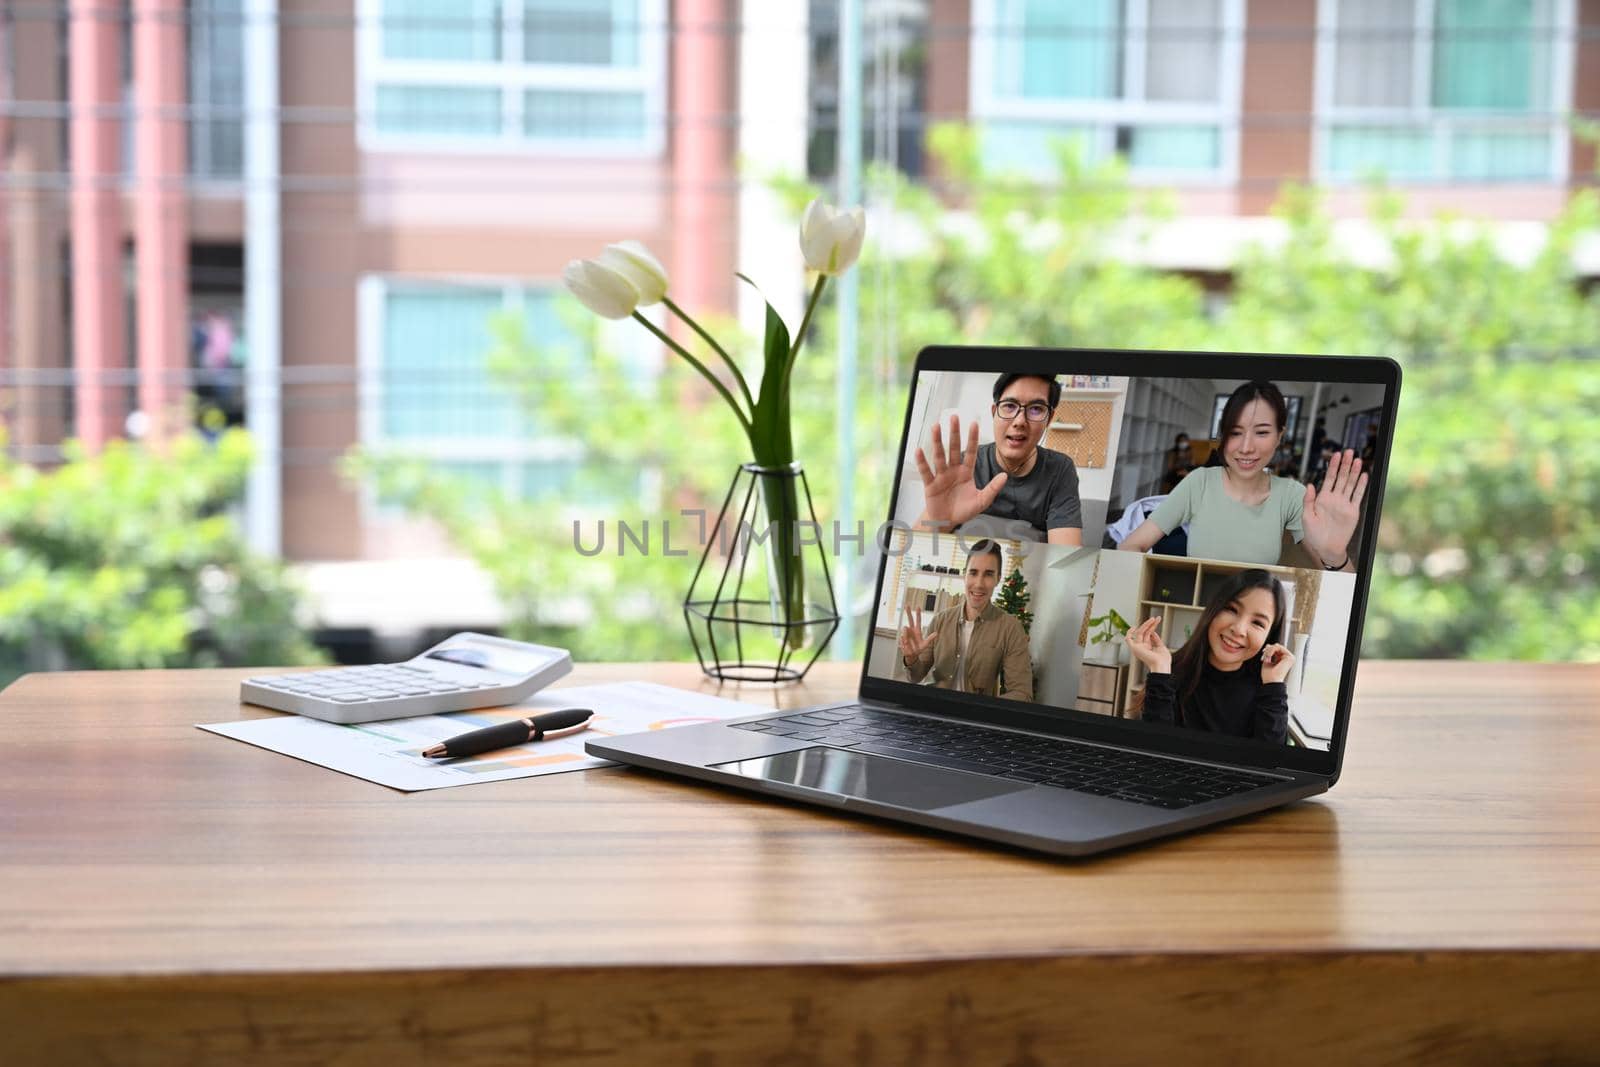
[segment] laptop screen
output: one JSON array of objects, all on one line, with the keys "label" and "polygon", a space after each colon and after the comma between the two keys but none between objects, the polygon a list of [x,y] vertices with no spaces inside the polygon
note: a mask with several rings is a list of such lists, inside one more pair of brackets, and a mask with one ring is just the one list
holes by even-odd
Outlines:
[{"label": "laptop screen", "polygon": [[[880,539],[886,551],[863,681],[926,687],[925,695],[977,708],[1016,709],[1131,732],[1302,752],[1288,763],[1322,767],[1341,732],[1366,586],[1360,574],[1372,537],[1397,383],[1387,361],[1193,357],[1179,366],[1206,374],[1053,372],[1063,353],[1047,353],[1040,368],[1017,364],[1019,353],[964,362],[1011,369],[934,369],[974,350],[950,349],[944,359],[920,359],[913,386],[891,520]],[[1320,378],[1250,375],[1249,371],[1318,366]],[[1106,362],[1065,358],[1067,367]]]}]

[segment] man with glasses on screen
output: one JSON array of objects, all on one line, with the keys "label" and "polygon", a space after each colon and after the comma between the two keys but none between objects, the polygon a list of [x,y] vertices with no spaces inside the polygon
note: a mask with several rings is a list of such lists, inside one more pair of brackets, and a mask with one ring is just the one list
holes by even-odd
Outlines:
[{"label": "man with glasses on screen", "polygon": [[978,423],[971,423],[963,450],[959,417],[950,416],[948,447],[937,420],[931,434],[932,463],[920,446],[915,455],[926,503],[917,524],[919,528],[1046,541],[1051,544],[1082,545],[1082,520],[1077,472],[1071,457],[1039,445],[1060,400],[1061,386],[1052,376],[1013,373],[1000,375],[993,388],[993,443],[978,446]]}]

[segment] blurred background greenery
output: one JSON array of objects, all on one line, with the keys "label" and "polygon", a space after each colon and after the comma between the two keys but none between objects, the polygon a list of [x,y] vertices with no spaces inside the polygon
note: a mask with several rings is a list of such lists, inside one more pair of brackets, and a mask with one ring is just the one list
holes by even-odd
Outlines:
[{"label": "blurred background greenery", "polygon": [[[1165,215],[1162,196],[1135,190],[1116,161],[1089,165],[1064,144],[1056,184],[985,171],[971,130],[945,126],[928,145],[978,226],[954,228],[938,195],[887,170],[872,177],[899,230],[920,235],[914,250],[894,249],[870,229],[863,270],[888,286],[862,285],[861,316],[896,337],[894,380],[903,382],[916,351],[931,343],[1129,347],[1386,355],[1401,362],[1405,376],[1363,652],[1374,656],[1600,660],[1600,360],[1600,298],[1576,285],[1570,264],[1574,241],[1600,228],[1600,208],[1592,191],[1575,196],[1535,258],[1519,264],[1500,254],[1485,228],[1461,221],[1403,222],[1398,195],[1373,187],[1371,216],[1382,243],[1356,263],[1336,242],[1331,221],[1311,192],[1294,191],[1279,204],[1287,237],[1249,252],[1226,299],[1212,299],[1198,280],[1137,265],[1120,252],[1126,233]],[[617,551],[616,518],[678,520],[678,508],[715,507],[741,453],[737,425],[686,367],[670,362],[664,374],[642,382],[580,312],[569,319],[598,355],[583,374],[552,381],[548,361],[514,318],[499,322],[493,365],[542,426],[581,442],[573,485],[606,487],[617,470],[651,469],[670,490],[651,513],[613,497],[610,507],[576,506],[570,492],[528,503],[473,489],[427,464],[352,463],[352,474],[375,480],[385,495],[437,520],[488,570],[513,614],[512,633],[569,646],[581,659],[692,657],[677,611],[697,559]],[[825,525],[839,512],[833,471],[839,446],[834,413],[835,317],[824,313],[796,372],[796,435]],[[883,519],[905,399],[864,374],[852,427],[856,512],[871,528]],[[612,608],[566,623],[551,609],[553,590]],[[605,552],[588,559],[573,550],[573,522],[591,549],[604,516],[613,524]],[[795,214],[815,191],[800,182],[778,182]],[[608,418],[591,418],[591,399],[607,397]],[[871,594],[872,568],[863,564],[858,587]]]},{"label": "blurred background greenery", "polygon": [[[884,517],[914,354],[931,342],[1385,355],[1406,371],[1365,639],[1368,655],[1600,660],[1597,432],[1600,428],[1600,212],[1595,199],[1600,6],[1535,0],[1324,0],[1290,5],[1224,0],[810,0],[792,5],[723,0],[337,0],[316,16],[271,20],[247,40],[237,0],[194,0],[151,52],[131,47],[143,9],[9,5],[0,20],[0,252],[0,683],[27,669],[400,659],[457,628],[495,629],[570,646],[581,660],[689,657],[680,605],[694,570],[701,514],[715,512],[746,446],[720,399],[634,323],[599,324],[560,294],[562,265],[618,239],[644,240],[669,268],[677,301],[758,367],[760,308],[732,273],[748,272],[795,326],[804,292],[793,221],[813,192],[869,207],[866,258],[830,294],[795,371],[794,434],[822,520],[874,528]],[[859,655],[878,561],[870,552],[833,568],[848,625],[828,654]],[[243,107],[246,71],[278,61],[299,73],[270,106]],[[618,551],[623,521],[651,546]]]},{"label": "blurred background greenery", "polygon": [[[1600,205],[1592,191],[1574,196],[1536,257],[1516,263],[1499,253],[1485,229],[1457,220],[1404,223],[1396,195],[1375,187],[1371,209],[1383,246],[1357,263],[1341,250],[1315,195],[1297,190],[1279,204],[1287,238],[1249,252],[1226,299],[1212,299],[1198,280],[1131,263],[1118,242],[1164,213],[1161,195],[1133,189],[1117,162],[1088,165],[1064,145],[1056,184],[985,171],[970,130],[946,126],[931,136],[929,149],[969,205],[975,226],[954,227],[935,193],[886,170],[871,179],[883,195],[874,216],[920,238],[908,248],[869,238],[863,271],[889,284],[862,286],[862,320],[893,318],[893,383],[904,382],[914,353],[929,343],[1086,346],[1389,355],[1405,372],[1364,652],[1375,656],[1600,660],[1600,360],[1600,298],[1575,284],[1570,265],[1574,242],[1600,229]],[[545,433],[579,443],[565,486],[533,499],[514,499],[427,461],[351,454],[345,471],[392,503],[434,520],[492,577],[512,635],[570,647],[580,660],[692,658],[679,607],[698,556],[661,554],[661,523],[671,521],[682,548],[696,532],[695,509],[715,509],[742,453],[740,430],[714,395],[676,360],[647,376],[575,305],[561,312],[589,359],[559,355],[569,373],[551,376],[551,359],[515,315],[496,319],[491,367]],[[186,437],[160,453],[122,442],[46,471],[6,458],[0,470],[0,670],[8,678],[30,667],[142,667],[318,661],[283,566],[246,549],[233,511],[248,467],[249,443],[241,430],[210,442]],[[829,303],[796,372],[796,436],[825,525],[836,515],[835,320]],[[853,434],[855,513],[872,527],[882,520],[902,418],[903,392],[884,389],[883,372],[862,375]],[[651,553],[620,549],[618,519],[655,531]],[[864,618],[875,561],[859,560],[855,611]],[[794,213],[814,191],[800,181],[776,182]],[[647,472],[655,494],[641,498],[617,472]],[[573,604],[606,604],[606,611],[563,611]]]},{"label": "blurred background greenery", "polygon": [[324,656],[311,644],[296,613],[298,598],[281,562],[263,558],[247,549],[232,508],[240,497],[250,457],[250,443],[243,431],[232,431],[209,443],[196,435],[176,439],[161,453],[118,441],[91,458],[74,446],[63,465],[42,471],[0,454],[0,680],[8,681],[27,670],[74,668],[107,669],[320,662]]}]

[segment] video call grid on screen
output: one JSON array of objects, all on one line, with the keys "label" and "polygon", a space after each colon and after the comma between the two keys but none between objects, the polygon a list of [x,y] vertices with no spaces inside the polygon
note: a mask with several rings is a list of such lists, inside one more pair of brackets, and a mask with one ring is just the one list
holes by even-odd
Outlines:
[{"label": "video call grid on screen", "polygon": [[866,676],[1139,726],[1327,753],[1332,741],[1357,597],[1356,574],[1375,502],[1370,480],[1387,447],[1384,384],[1210,377],[1055,374],[1052,379],[1023,373],[922,370],[915,381]]}]

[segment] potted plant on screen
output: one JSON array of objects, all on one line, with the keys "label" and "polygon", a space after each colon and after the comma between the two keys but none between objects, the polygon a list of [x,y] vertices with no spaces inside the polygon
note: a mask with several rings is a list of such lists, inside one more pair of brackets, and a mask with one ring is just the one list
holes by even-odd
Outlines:
[{"label": "potted plant on screen", "polygon": [[[749,445],[749,459],[738,466],[684,602],[684,615],[703,671],[721,680],[798,681],[816,660],[840,621],[820,537],[804,538],[805,530],[819,531],[804,472],[794,453],[790,407],[790,384],[793,368],[829,278],[845,272],[859,259],[866,223],[860,206],[844,213],[818,199],[807,205],[800,222],[799,243],[806,267],[816,275],[799,328],[793,332],[767,301],[760,372],[754,388],[736,358],[669,296],[670,280],[664,267],[640,241],[628,240],[607,246],[597,258],[572,260],[563,273],[564,286],[591,311],[610,320],[631,317],[696,370],[715,389],[741,427]],[[658,303],[692,330],[710,350],[704,361],[639,311]],[[804,549],[814,547],[826,603],[808,601]],[[811,653],[796,667],[795,655],[805,648]]]},{"label": "potted plant on screen", "polygon": [[1089,619],[1090,632],[1089,643],[1096,662],[1115,664],[1127,660],[1127,648],[1123,639],[1131,625],[1114,609],[1108,608],[1107,612]]}]

